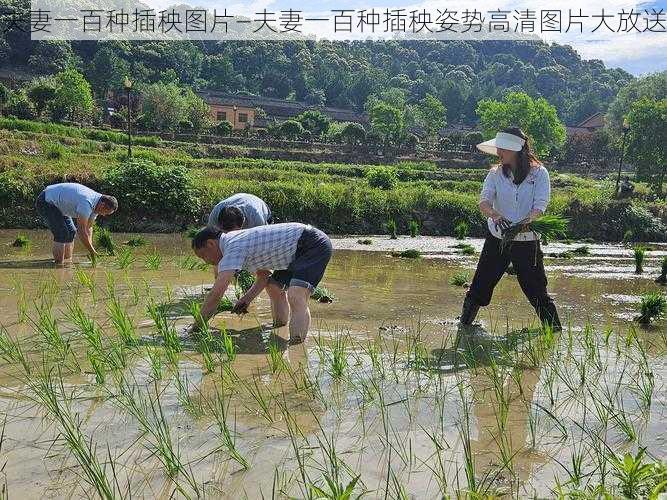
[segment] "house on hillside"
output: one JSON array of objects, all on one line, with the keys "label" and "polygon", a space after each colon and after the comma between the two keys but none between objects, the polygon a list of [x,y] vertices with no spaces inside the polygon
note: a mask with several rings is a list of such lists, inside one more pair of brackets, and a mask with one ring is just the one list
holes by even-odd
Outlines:
[{"label": "house on hillside", "polygon": [[597,112],[574,126],[566,126],[567,136],[578,135],[589,135],[604,127],[605,123],[604,118],[604,113],[601,112]]},{"label": "house on hillside", "polygon": [[[355,122],[364,125],[368,123],[368,118],[364,115],[347,109],[309,105],[304,103],[244,94],[232,94],[209,90],[198,91],[199,96],[210,106],[212,119],[217,123],[227,120],[231,123],[234,130],[239,130],[247,128],[262,129],[273,123],[279,123],[297,116],[305,111],[312,110],[317,110],[328,116],[333,121]],[[261,109],[264,113],[257,113]]]}]

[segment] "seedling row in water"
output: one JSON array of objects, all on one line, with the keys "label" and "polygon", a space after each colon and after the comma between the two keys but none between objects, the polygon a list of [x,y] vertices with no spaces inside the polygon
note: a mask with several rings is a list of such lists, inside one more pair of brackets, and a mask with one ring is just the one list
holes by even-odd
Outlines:
[{"label": "seedling row in water", "polygon": [[[0,354],[14,376],[59,437],[52,446],[80,476],[79,495],[92,489],[103,499],[147,495],[146,479],[132,474],[140,460],[152,462],[168,492],[191,498],[227,492],[236,473],[267,465],[261,458],[265,434],[250,431],[259,427],[280,438],[270,446],[282,447],[282,460],[266,473],[263,495],[338,499],[345,493],[398,498],[413,490],[454,497],[504,494],[527,497],[536,489],[547,495],[604,494],[646,497],[664,488],[666,469],[658,460],[648,428],[664,409],[655,407],[656,378],[647,354],[650,347],[665,347],[664,333],[658,331],[648,347],[633,327],[625,335],[587,325],[581,332],[569,327],[561,334],[533,329],[494,336],[475,328],[444,337],[438,346],[425,342],[420,323],[362,340],[346,330],[314,337],[309,350],[300,356],[271,332],[265,345],[266,371],[256,374],[238,373],[239,348],[225,328],[219,334],[206,327],[193,347],[184,345],[162,302],[146,284],[117,283],[109,276],[102,288],[84,271],[78,272],[69,302],[60,310],[54,305],[58,287],[45,282],[33,307],[22,311],[35,333],[27,341],[14,338],[4,329],[0,335]],[[82,416],[106,408],[128,421],[128,439],[119,443],[101,428],[91,428]],[[530,453],[546,453],[552,476],[535,478],[528,476],[521,458]],[[210,436],[202,447],[191,448],[180,430],[183,419],[199,423],[196,430]],[[144,345],[138,324],[151,318],[150,334],[164,340],[160,345]],[[227,473],[212,482],[208,474],[219,463],[228,463]],[[192,302],[188,312],[196,318],[198,302]],[[70,382],[83,374],[89,381],[85,384]],[[489,439],[480,443],[480,432]]]}]

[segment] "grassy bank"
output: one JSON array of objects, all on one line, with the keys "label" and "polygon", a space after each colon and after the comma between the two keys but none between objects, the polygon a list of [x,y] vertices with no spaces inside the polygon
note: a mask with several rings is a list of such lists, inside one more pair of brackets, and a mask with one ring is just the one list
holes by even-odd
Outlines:
[{"label": "grassy bank", "polygon": [[[365,176],[375,166],[237,158],[209,158],[196,148],[163,143],[137,145],[134,149],[135,165],[123,166],[126,152],[121,137],[96,138],[89,131],[49,124],[21,125],[11,129],[2,121],[0,128],[0,225],[4,227],[33,227],[40,224],[33,208],[34,200],[45,185],[66,180],[81,182],[116,195],[121,203],[121,211],[107,221],[111,228],[136,231],[176,231],[203,222],[211,205],[234,192],[253,192],[267,201],[280,221],[297,220],[308,222],[334,233],[384,233],[389,219],[395,220],[400,233],[407,234],[410,221],[417,221],[424,235],[453,235],[455,226],[462,220],[468,222],[471,235],[483,235],[485,223],[477,208],[478,194],[487,169],[440,169],[426,162],[400,164],[397,168],[397,178],[390,190],[371,187]],[[665,239],[666,203],[650,201],[646,188],[639,183],[635,199],[624,201],[612,201],[612,181],[595,181],[565,174],[552,174],[552,202],[548,210],[571,218],[571,237],[611,241]]]}]

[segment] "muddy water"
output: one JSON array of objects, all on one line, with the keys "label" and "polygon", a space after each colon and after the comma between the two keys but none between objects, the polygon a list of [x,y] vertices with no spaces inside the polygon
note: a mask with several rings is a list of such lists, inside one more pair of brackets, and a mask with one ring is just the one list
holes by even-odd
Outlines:
[{"label": "muddy water", "polygon": [[[267,351],[267,338],[285,339],[284,328],[270,333],[270,309],[263,295],[243,318],[220,314],[212,325],[229,329],[237,348],[229,402],[238,447],[251,464],[246,471],[215,446],[216,428],[209,413],[196,418],[189,414],[165,373],[161,401],[172,427],[172,436],[208,495],[232,498],[269,496],[276,489],[297,497],[304,496],[285,417],[278,409],[280,397],[302,435],[301,452],[309,455],[310,478],[320,480],[315,470],[327,468],[320,444],[325,436],[333,441],[352,477],[358,475],[371,498],[394,497],[393,484],[418,498],[438,498],[439,485],[434,470],[440,462],[450,493],[466,485],[460,427],[461,415],[468,415],[476,478],[508,496],[548,495],[556,477],[567,477],[562,467],[582,438],[573,422],[564,433],[526,401],[546,406],[546,387],[556,368],[548,364],[522,369],[519,379],[508,377],[504,386],[508,396],[506,428],[512,445],[512,472],[489,473],[503,461],[498,440],[497,394],[489,370],[452,369],[451,356],[457,317],[465,289],[448,283],[454,274],[463,272],[472,277],[478,256],[463,256],[452,238],[371,238],[371,245],[360,244],[357,237],[335,239],[335,256],[322,283],[336,295],[333,304],[312,303],[313,331],[305,346],[279,346],[291,367],[303,366],[315,376],[320,397],[306,397],[285,374],[273,374]],[[28,249],[10,247],[19,231],[0,231],[0,322],[31,349],[34,344],[33,307],[45,296],[53,296],[55,316],[61,317],[75,296],[105,330],[110,329],[105,313],[106,285],[111,275],[142,335],[154,336],[154,326],[144,310],[147,296],[173,307],[171,316],[179,327],[190,323],[186,313],[177,307],[185,296],[202,293],[202,284],[212,283],[211,270],[190,270],[188,241],[180,235],[148,235],[148,245],[133,250],[133,264],[121,270],[116,257],[104,257],[94,269],[79,252],[75,268],[55,270],[49,265],[49,240],[46,233],[20,231],[32,240]],[[563,317],[577,338],[588,324],[614,332],[607,336],[608,345],[621,345],[631,327],[641,293],[660,289],[652,282],[667,247],[656,245],[647,255],[644,275],[635,275],[631,249],[622,246],[589,244],[588,256],[546,259],[550,288]],[[42,411],[26,398],[25,382],[16,366],[3,366],[0,400],[7,415],[5,438],[1,450],[7,487],[25,498],[85,496],[75,461],[59,448],[57,427],[49,424]],[[67,389],[76,395],[72,404],[88,434],[106,451],[107,444],[134,496],[170,497],[175,484],[165,477],[151,451],[137,442],[143,437],[133,419],[113,404],[109,389],[96,384],[89,367],[64,377]],[[501,362],[508,348],[502,339],[523,327],[535,326],[536,318],[513,276],[503,277],[491,304],[479,314],[484,330],[473,339]],[[644,350],[655,379],[654,400],[648,412],[638,420],[639,443],[650,444],[653,457],[667,458],[665,439],[666,326],[664,321],[648,330],[638,329],[635,336]],[[178,366],[194,399],[214,398],[221,386],[218,374],[204,375],[200,355],[186,351]],[[436,373],[409,369],[408,354],[416,336],[430,354],[439,352]],[[369,395],[366,376],[373,359],[371,345],[380,347],[382,369],[389,373],[380,388],[384,404]],[[343,381],[331,375],[326,346],[344,337],[349,376]],[[598,382],[631,373],[618,349],[605,348],[602,361],[609,368]],[[126,370],[139,387],[151,387],[147,357],[138,355]],[[587,421],[589,406],[568,398],[553,414]],[[249,389],[256,383],[274,399],[269,419]],[[390,256],[391,251],[418,248],[425,258],[405,259]],[[619,451],[632,450],[637,443],[625,443],[613,429],[607,437]],[[582,245],[550,244],[543,252],[555,255]],[[149,269],[149,256],[157,252],[162,258],[158,269]],[[444,452],[440,461],[430,435],[436,437]],[[635,399],[623,394],[621,403],[630,408]],[[479,252],[481,240],[468,240]],[[115,235],[118,244],[132,235]],[[29,318],[19,322],[23,309]],[[85,347],[76,351],[85,359]]]}]

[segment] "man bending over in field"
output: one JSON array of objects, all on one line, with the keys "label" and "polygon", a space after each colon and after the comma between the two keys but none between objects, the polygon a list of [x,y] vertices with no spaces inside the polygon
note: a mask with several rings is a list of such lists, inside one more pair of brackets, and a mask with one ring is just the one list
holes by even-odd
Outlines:
[{"label": "man bending over in field", "polygon": [[[218,306],[236,272],[242,269],[256,273],[256,283],[236,302],[233,312],[242,313],[266,286],[275,286],[281,289],[287,288],[288,306],[286,311],[273,311],[275,324],[285,324],[289,318],[290,341],[296,343],[304,341],[310,325],[309,297],[322,278],[332,254],[332,246],[329,237],[317,228],[299,223],[286,223],[255,227],[251,229],[221,233],[209,227],[200,230],[191,242],[196,255],[206,262],[218,267],[218,276],[202,307],[201,314],[205,322],[215,315]],[[196,324],[189,330],[194,331]]]},{"label": "man bending over in field", "polygon": [[[83,185],[76,183],[61,183],[48,186],[38,196],[35,207],[37,211],[46,222],[54,237],[53,250],[53,255],[56,266],[62,266],[66,262],[72,260],[74,241],[77,231],[81,241],[87,249],[92,259],[96,258],[96,252],[92,243],[92,230],[95,219],[99,215],[110,215],[118,209],[118,203],[115,197],[99,193]],[[76,219],[76,228],[73,220]]]}]

